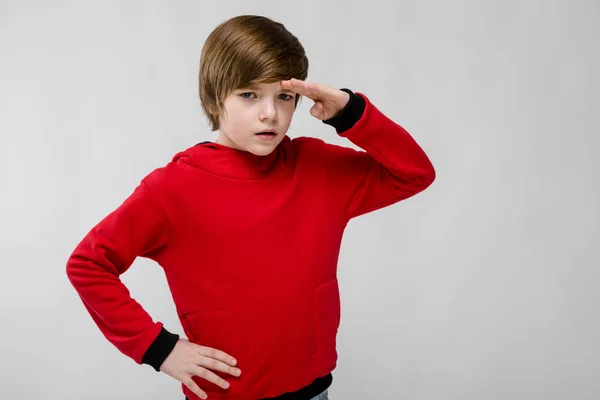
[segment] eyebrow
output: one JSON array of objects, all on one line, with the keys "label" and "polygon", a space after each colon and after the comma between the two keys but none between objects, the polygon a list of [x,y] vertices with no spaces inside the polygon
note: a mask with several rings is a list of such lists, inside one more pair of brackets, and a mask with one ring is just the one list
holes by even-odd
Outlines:
[{"label": "eyebrow", "polygon": [[[252,84],[243,87],[237,90],[239,90],[244,91],[242,90],[249,89],[259,91],[260,91],[260,89],[258,85],[254,84]],[[294,93],[292,90],[288,89],[280,89],[281,92],[285,92]]]}]

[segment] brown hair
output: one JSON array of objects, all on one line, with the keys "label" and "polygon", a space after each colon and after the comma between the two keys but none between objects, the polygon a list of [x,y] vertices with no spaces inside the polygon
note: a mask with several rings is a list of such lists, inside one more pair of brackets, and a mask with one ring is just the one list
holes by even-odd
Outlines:
[{"label": "brown hair", "polygon": [[[257,83],[270,83],[293,78],[305,80],[308,74],[308,60],[303,47],[297,38],[287,30],[283,24],[262,16],[252,15],[241,15],[225,21],[212,31],[206,41],[201,53],[199,75],[199,94],[202,107],[209,120],[213,132],[219,129],[219,116],[223,111],[223,101],[231,91]],[[301,96],[296,94],[295,103],[296,107]]]}]

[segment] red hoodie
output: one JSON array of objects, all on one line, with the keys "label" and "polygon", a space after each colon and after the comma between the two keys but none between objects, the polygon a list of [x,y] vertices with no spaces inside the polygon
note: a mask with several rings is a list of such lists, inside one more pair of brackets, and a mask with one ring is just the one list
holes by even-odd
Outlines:
[{"label": "red hoodie", "polygon": [[[270,155],[260,156],[209,142],[197,145],[177,154],[170,163],[151,172],[124,203],[95,226],[76,248],[67,263],[67,274],[93,319],[107,339],[123,353],[138,363],[161,331],[163,324],[156,321],[133,299],[119,278],[139,256],[155,260],[164,270],[184,332],[191,342],[225,351],[235,357],[242,372],[240,378],[215,372],[232,384],[228,390],[197,377],[193,378],[211,399],[255,400],[297,390],[334,370],[337,360],[336,337],[340,320],[340,302],[336,268],[344,229],[351,218],[385,207],[421,192],[434,181],[435,171],[427,156],[407,131],[381,113],[363,94],[358,93],[364,100],[364,111],[353,127],[338,133],[366,151],[333,145],[310,137],[285,138]],[[192,400],[199,398],[183,385],[183,392]]]}]

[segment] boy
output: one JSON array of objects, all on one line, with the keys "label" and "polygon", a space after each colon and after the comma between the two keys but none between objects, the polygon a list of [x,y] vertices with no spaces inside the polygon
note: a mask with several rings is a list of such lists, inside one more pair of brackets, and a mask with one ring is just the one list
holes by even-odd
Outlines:
[{"label": "boy", "polygon": [[[429,159],[408,132],[382,114],[363,94],[305,82],[309,63],[301,44],[283,25],[261,16],[239,16],[222,23],[208,36],[200,59],[199,94],[213,131],[220,131],[215,142],[203,142],[175,155],[170,163],[148,174],[123,204],[98,223],[77,246],[67,263],[67,274],[90,314],[106,338],[123,353],[139,364],[146,364],[180,381],[186,398],[254,400],[259,399],[326,399],[337,359],[336,338],[340,320],[340,304],[336,268],[343,232],[350,219],[406,199],[428,188],[436,175]],[[119,278],[139,256],[155,260],[164,270],[187,340],[169,332],[133,299]],[[290,139],[286,134],[301,95],[314,100],[311,114],[366,151],[328,144],[318,139],[306,137]]]}]

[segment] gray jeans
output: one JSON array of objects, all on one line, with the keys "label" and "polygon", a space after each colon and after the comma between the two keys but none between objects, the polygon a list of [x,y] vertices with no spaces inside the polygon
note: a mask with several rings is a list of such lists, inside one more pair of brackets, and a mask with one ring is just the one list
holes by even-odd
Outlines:
[{"label": "gray jeans", "polygon": [[328,390],[325,390],[325,391],[313,398],[312,400],[329,400],[328,395]]}]

